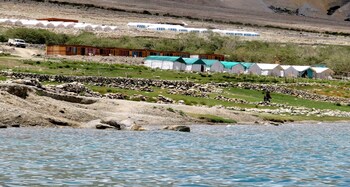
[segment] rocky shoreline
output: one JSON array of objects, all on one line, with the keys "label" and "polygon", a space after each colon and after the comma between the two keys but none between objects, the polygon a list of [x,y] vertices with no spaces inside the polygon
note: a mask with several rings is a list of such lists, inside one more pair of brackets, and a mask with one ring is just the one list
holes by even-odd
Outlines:
[{"label": "rocky shoreline", "polygon": [[[127,96],[121,93],[110,93],[102,94],[93,91],[86,87],[83,83],[87,83],[99,86],[119,87],[124,89],[141,90],[152,92],[152,87],[167,88],[169,94],[174,94],[187,95],[206,98],[209,93],[221,93],[223,88],[230,86],[247,89],[266,90],[273,92],[288,94],[292,95],[299,94],[304,98],[309,98],[312,94],[307,94],[277,85],[261,85],[242,83],[232,85],[228,83],[220,84],[200,84],[184,81],[172,81],[141,79],[121,78],[91,77],[81,77],[56,75],[43,75],[23,73],[17,73],[1,72],[0,75],[6,76],[12,78],[23,78],[21,79],[14,79],[0,83],[0,95],[6,106],[1,106],[3,115],[0,114],[0,128],[2,127],[1,122],[7,127],[18,126],[18,124],[24,124],[24,126],[50,126],[105,129],[142,131],[146,129],[142,126],[161,122],[165,124],[162,128],[169,130],[184,131],[188,132],[186,125],[198,123],[199,121],[190,117],[183,116],[182,109],[188,110],[190,114],[202,110],[206,110],[209,114],[215,112],[224,113],[228,116],[236,116],[237,119],[241,115],[249,120],[243,119],[237,121],[252,124],[266,124],[279,125],[285,121],[271,122],[265,122],[261,119],[253,116],[257,114],[262,114],[287,115],[292,116],[296,115],[324,117],[337,117],[350,118],[350,112],[335,110],[323,110],[319,109],[290,106],[283,104],[260,102],[249,102],[242,99],[232,99],[220,95],[214,98],[217,100],[259,106],[255,108],[225,107],[221,106],[210,107],[202,106],[187,106],[181,101],[175,101],[162,95],[152,98],[156,103],[126,101],[126,99],[135,99],[139,101],[147,101],[148,97],[141,95]],[[14,109],[10,106],[15,103],[21,107],[26,108],[25,103],[30,100],[38,107],[45,110],[45,107],[51,107],[55,108],[54,114],[44,117],[42,111],[36,111],[34,117],[20,112],[17,114],[21,109]],[[125,102],[125,105],[130,105],[131,102],[140,104],[139,118],[130,122],[134,115],[132,106],[123,106],[129,110],[126,112],[115,106],[116,103],[109,103],[112,101]],[[348,104],[349,99],[323,96],[311,97],[315,100],[331,102],[342,102]],[[111,113],[107,110],[111,105],[117,108],[116,111],[123,111],[122,119],[111,119]],[[51,81],[60,82],[63,84],[44,86],[39,81]],[[77,113],[67,117],[67,108],[71,108],[73,113]],[[170,106],[179,110],[166,111],[165,106]],[[105,101],[104,106],[90,107],[94,105],[98,105],[101,101]],[[50,100],[45,103],[40,103],[41,98],[46,98]],[[157,116],[159,111],[158,107],[162,109],[163,116]],[[263,106],[269,106],[277,109],[264,109]],[[61,105],[67,105],[67,103],[72,106],[61,107]],[[148,120],[145,114],[152,118],[152,120]],[[81,119],[80,115],[87,115]],[[92,126],[89,122],[95,122]],[[125,123],[126,118],[129,122]],[[18,98],[23,99],[20,102]],[[180,126],[177,124],[185,124]]]}]

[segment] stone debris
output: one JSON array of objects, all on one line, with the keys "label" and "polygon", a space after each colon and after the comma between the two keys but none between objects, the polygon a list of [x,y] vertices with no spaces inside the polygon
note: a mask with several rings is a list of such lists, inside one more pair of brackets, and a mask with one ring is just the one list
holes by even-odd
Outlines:
[{"label": "stone debris", "polygon": [[158,103],[168,104],[172,104],[175,103],[174,100],[173,100],[162,95],[158,95]]}]

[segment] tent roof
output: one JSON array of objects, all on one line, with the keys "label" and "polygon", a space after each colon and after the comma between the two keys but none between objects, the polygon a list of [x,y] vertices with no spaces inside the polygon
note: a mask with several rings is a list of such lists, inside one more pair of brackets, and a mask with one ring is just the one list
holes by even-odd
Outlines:
[{"label": "tent roof", "polygon": [[291,67],[300,72],[305,71],[311,67],[309,66],[291,66]]},{"label": "tent roof", "polygon": [[245,67],[243,68],[248,69],[255,63],[246,62],[241,62],[241,64]]},{"label": "tent roof", "polygon": [[202,60],[206,65],[207,66],[211,67],[211,66],[217,62],[220,62],[218,60],[214,60],[202,59]]},{"label": "tent roof", "polygon": [[257,63],[257,64],[260,69],[267,70],[272,70],[278,67],[280,67],[280,65],[278,64],[271,64]]},{"label": "tent roof", "polygon": [[290,65],[281,65],[282,69],[285,70],[291,67]]},{"label": "tent roof", "polygon": [[146,60],[152,60],[165,61],[178,62],[185,63],[185,62],[182,57],[176,56],[148,56],[148,57],[144,59]]},{"label": "tent roof", "polygon": [[220,62],[223,64],[224,68],[229,69],[230,69],[235,66],[240,65],[242,65],[238,62],[233,62],[225,61]]},{"label": "tent roof", "polygon": [[329,71],[330,73],[334,73],[334,71],[326,67],[311,67],[311,69],[317,73],[322,73],[326,71]]},{"label": "tent roof", "polygon": [[183,58],[183,59],[187,65],[200,64],[206,65],[205,64],[202,59],[196,58]]}]

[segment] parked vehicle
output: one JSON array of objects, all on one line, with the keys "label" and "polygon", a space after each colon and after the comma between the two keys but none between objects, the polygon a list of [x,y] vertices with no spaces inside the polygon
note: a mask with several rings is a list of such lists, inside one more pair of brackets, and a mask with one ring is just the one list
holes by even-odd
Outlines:
[{"label": "parked vehicle", "polygon": [[8,41],[8,45],[11,46],[20,47],[25,48],[27,45],[25,41],[21,39],[9,39]]}]

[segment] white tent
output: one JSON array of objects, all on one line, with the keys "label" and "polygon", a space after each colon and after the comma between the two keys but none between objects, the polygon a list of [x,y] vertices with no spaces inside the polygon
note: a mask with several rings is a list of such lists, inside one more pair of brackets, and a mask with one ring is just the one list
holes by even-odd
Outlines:
[{"label": "white tent", "polygon": [[15,20],[13,24],[17,26],[23,26],[23,20],[16,20],[16,22]]},{"label": "white tent", "polygon": [[229,73],[238,74],[243,74],[245,70],[244,66],[241,63],[237,62],[233,62],[224,61],[220,62],[222,63],[224,67],[224,71]]},{"label": "white tent", "polygon": [[251,74],[261,75],[270,76],[281,76],[281,71],[283,71],[283,68],[278,64],[269,64],[259,63],[255,63],[248,69],[248,73]]},{"label": "white tent", "polygon": [[167,70],[184,70],[186,69],[186,65],[184,60],[180,57],[168,56],[148,56],[145,60],[144,62],[145,66],[152,68],[157,68]]},{"label": "white tent", "polygon": [[205,71],[205,67],[206,65],[203,61],[202,59],[196,58],[183,58],[184,62],[185,60],[186,65],[186,69],[185,69],[186,71],[199,72],[203,72]]},{"label": "white tent", "polygon": [[290,66],[290,67],[284,70],[284,76],[287,77],[306,77],[304,78],[308,77],[312,78],[312,74],[311,76],[309,76],[309,72],[308,71],[310,68],[310,66]]},{"label": "white tent", "polygon": [[334,73],[334,71],[326,67],[311,67],[311,68],[313,72],[313,77],[317,79],[330,79],[333,77],[331,77]]},{"label": "white tent", "polygon": [[117,31],[118,29],[118,27],[114,26],[109,26],[112,30],[113,31]]},{"label": "white tent", "polygon": [[0,24],[5,22],[6,21],[8,20],[6,19],[0,19]]},{"label": "white tent", "polygon": [[54,28],[65,28],[64,22],[58,21],[54,21],[56,22],[51,22],[54,26]]},{"label": "white tent", "polygon": [[206,65],[206,71],[217,72],[222,72],[224,71],[224,67],[222,63],[220,61],[216,60],[214,60],[202,59],[203,61]]},{"label": "white tent", "polygon": [[91,25],[92,29],[96,31],[102,31],[103,29],[101,25]]},{"label": "white tent", "polygon": [[108,32],[112,31],[113,29],[109,26],[102,26],[102,30]]},{"label": "white tent", "polygon": [[65,28],[74,28],[75,24],[74,22],[64,22],[63,24]]},{"label": "white tent", "polygon": [[7,19],[2,22],[5,24],[9,24],[10,25],[14,24],[17,20],[15,19]]},{"label": "white tent", "polygon": [[92,31],[93,29],[93,28],[90,24],[80,23],[76,23],[74,26],[74,28],[84,30]]},{"label": "white tent", "polygon": [[281,72],[281,76],[284,77],[285,75],[285,70],[286,70],[292,66],[289,65],[281,65],[281,66],[283,70]]}]

